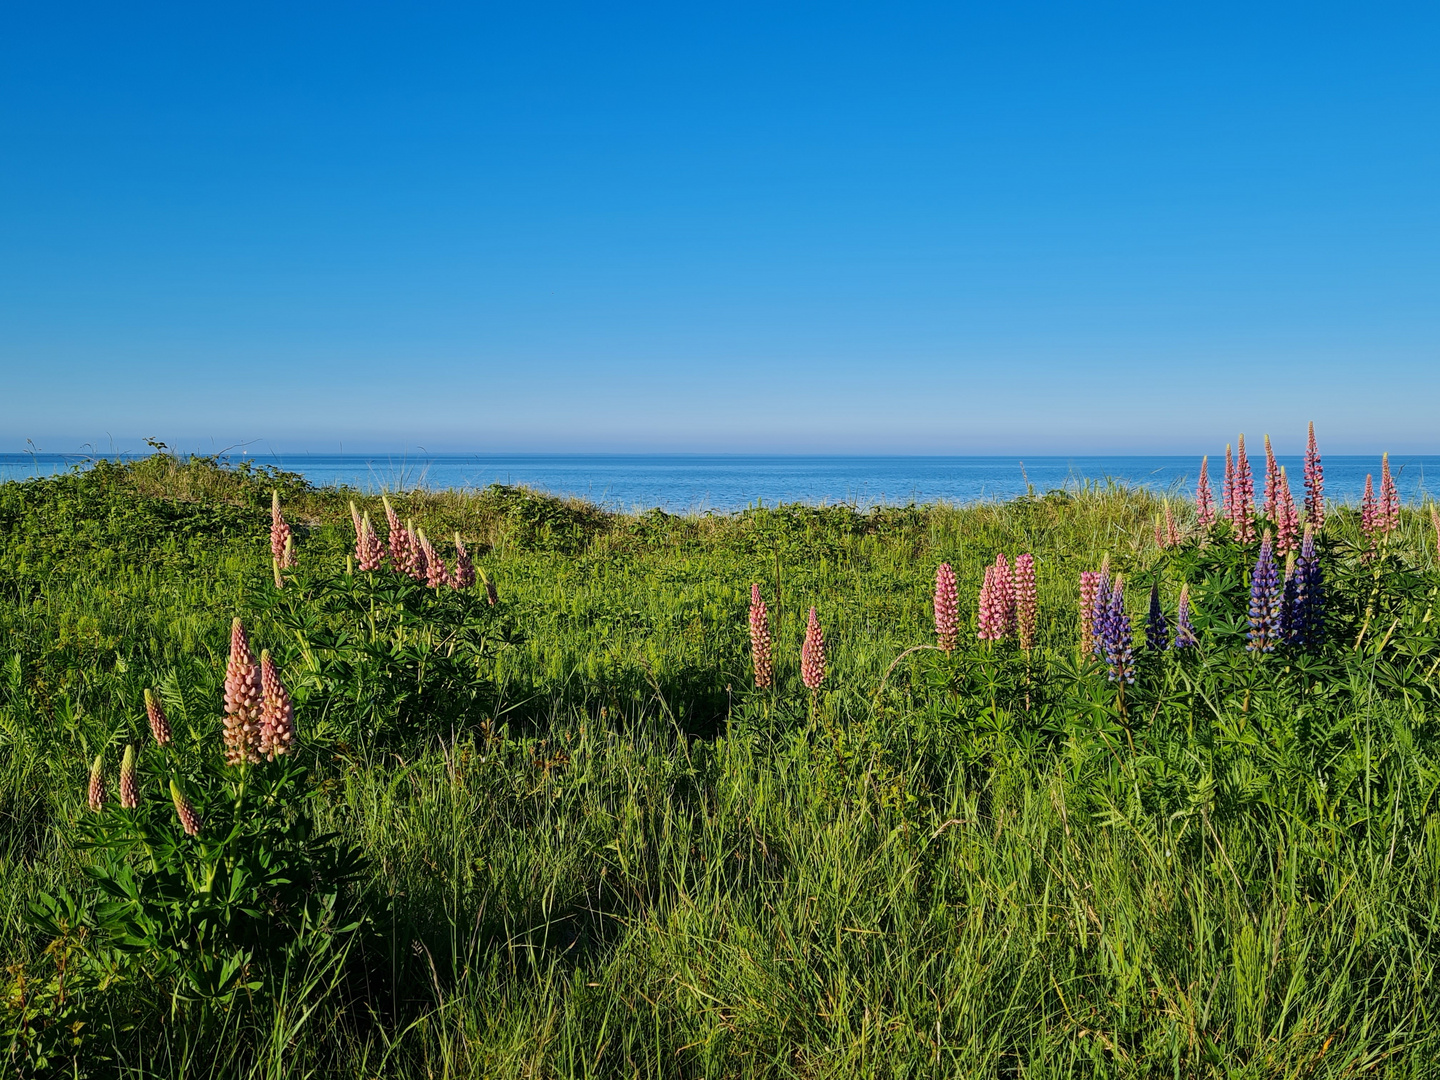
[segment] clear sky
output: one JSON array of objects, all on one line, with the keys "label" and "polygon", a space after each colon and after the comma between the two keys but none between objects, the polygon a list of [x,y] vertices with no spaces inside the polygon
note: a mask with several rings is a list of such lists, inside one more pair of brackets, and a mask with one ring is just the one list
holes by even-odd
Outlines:
[{"label": "clear sky", "polygon": [[255,449],[631,450],[1020,453],[1214,451],[1241,429],[1293,454],[1313,418],[1328,452],[1440,451],[1440,7],[1377,4],[591,5],[54,4],[8,5],[0,25],[0,450],[133,447],[147,435],[193,449],[251,441]]}]

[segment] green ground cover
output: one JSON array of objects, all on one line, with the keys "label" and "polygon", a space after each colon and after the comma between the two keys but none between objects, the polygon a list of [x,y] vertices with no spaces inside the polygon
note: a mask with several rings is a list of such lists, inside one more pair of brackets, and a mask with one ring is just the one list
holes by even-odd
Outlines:
[{"label": "green ground cover", "polygon": [[[1436,547],[1429,515],[1408,508],[1379,553],[1369,554],[1354,511],[1332,512],[1319,541],[1327,588],[1324,640],[1312,649],[1246,650],[1246,605],[1257,546],[1231,543],[1225,525],[1164,550],[1154,543],[1155,495],[1102,487],[971,507],[755,509],[726,517],[620,516],[515,489],[402,494],[393,501],[438,541],[459,531],[499,592],[432,590],[387,571],[348,574],[351,493],[162,455],[0,488],[0,1057],[12,1073],[102,1076],[565,1076],[1432,1077],[1440,1060],[1440,788]],[[1105,557],[1125,579],[1138,645],[1152,583],[1169,614],[1188,583],[1201,647],[1140,654],[1122,710],[1104,665],[1079,656],[1078,575]],[[275,659],[296,704],[299,753],[243,771],[218,764],[226,661],[234,616]],[[998,552],[1035,554],[1040,615],[1035,649],[977,642],[974,596]],[[86,809],[87,772],[102,754],[111,790],[126,745],[139,751],[140,808]],[[746,620],[752,581],[770,605],[777,688],[754,690]],[[907,649],[935,643],[931,593],[938,563],[953,565],[961,595],[959,650]],[[295,527],[297,567],[276,590],[267,540],[273,487]],[[829,671],[818,695],[800,685],[800,640],[812,605],[826,631]],[[143,701],[147,687],[166,705],[175,741],[153,746]],[[201,834],[185,837],[171,805],[171,777],[198,803]]]}]

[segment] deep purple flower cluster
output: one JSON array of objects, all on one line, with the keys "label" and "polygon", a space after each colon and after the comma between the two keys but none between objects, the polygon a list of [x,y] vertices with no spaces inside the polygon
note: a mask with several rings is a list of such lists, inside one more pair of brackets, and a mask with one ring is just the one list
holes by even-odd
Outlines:
[{"label": "deep purple flower cluster", "polygon": [[1319,561],[1314,544],[1313,531],[1307,527],[1299,556],[1295,563],[1294,572],[1286,578],[1283,635],[1287,643],[1298,648],[1308,648],[1319,644],[1323,620],[1323,583]]},{"label": "deep purple flower cluster", "polygon": [[1109,667],[1109,680],[1133,684],[1135,675],[1133,639],[1131,625],[1124,606],[1124,581],[1118,575],[1106,591],[1108,595],[1103,621],[1099,623],[1099,635],[1104,657]]},{"label": "deep purple flower cluster", "polygon": [[1182,587],[1177,606],[1177,614],[1174,639],[1172,645],[1174,649],[1190,648],[1198,645],[1198,639],[1191,621],[1188,583]]},{"label": "deep purple flower cluster", "polygon": [[1146,627],[1146,647],[1148,651],[1165,651],[1169,645],[1169,627],[1161,605],[1158,583],[1153,583],[1151,591]]},{"label": "deep purple flower cluster", "polygon": [[1279,570],[1273,556],[1271,538],[1267,530],[1262,540],[1259,556],[1253,572],[1249,608],[1249,638],[1246,649],[1253,652],[1271,652],[1280,641],[1282,592]]}]

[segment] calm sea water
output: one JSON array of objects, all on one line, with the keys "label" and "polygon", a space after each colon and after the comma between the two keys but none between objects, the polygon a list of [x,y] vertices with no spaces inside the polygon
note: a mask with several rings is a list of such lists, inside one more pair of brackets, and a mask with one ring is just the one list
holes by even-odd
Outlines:
[{"label": "calm sea water", "polygon": [[[372,493],[422,487],[476,489],[493,483],[522,484],[554,494],[579,496],[610,508],[628,510],[661,507],[673,512],[732,511],[750,505],[789,502],[869,505],[940,501],[959,503],[1009,498],[1027,491],[1073,490],[1085,483],[1113,481],[1191,497],[1199,464],[1196,457],[1138,456],[1013,457],[477,454],[412,456],[296,454],[235,457],[300,473],[316,484],[344,484]],[[1324,457],[1326,496],[1332,501],[1359,501],[1367,472],[1379,475],[1379,457]],[[49,454],[0,454],[0,480],[21,480],[87,466],[85,457]],[[1408,503],[1426,496],[1426,474],[1440,475],[1440,456],[1391,457],[1401,493]],[[1298,501],[1302,496],[1300,458],[1282,457]],[[1218,498],[1224,460],[1212,457],[1210,480]],[[1259,490],[1263,485],[1264,458],[1251,457]]]}]

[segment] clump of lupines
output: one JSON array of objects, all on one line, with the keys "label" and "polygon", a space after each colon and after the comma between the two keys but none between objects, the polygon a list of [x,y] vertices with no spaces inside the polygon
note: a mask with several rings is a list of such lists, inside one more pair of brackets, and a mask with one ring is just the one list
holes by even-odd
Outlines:
[{"label": "clump of lupines", "polygon": [[450,580],[451,587],[458,589],[466,589],[474,585],[476,578],[474,565],[460,534],[456,531],[455,536],[456,556],[455,565]]},{"label": "clump of lupines", "polygon": [[260,713],[264,695],[260,667],[251,649],[240,619],[236,617],[232,624],[231,644],[224,687],[225,714],[224,721],[224,743],[227,764],[234,765],[261,760],[258,749]]},{"label": "clump of lupines", "polygon": [[293,538],[291,530],[281,511],[278,490],[272,490],[272,520],[270,536],[273,559],[280,569],[291,569],[293,565]]},{"label": "clump of lupines", "polygon": [[293,704],[268,650],[261,650],[261,670],[263,694],[259,732],[258,751],[268,760],[272,761],[288,752],[294,746],[295,732]]},{"label": "clump of lupines", "polygon": [[1082,658],[1096,655],[1096,616],[1097,602],[1101,581],[1101,573],[1097,571],[1082,571],[1080,577],[1080,646]]},{"label": "clump of lupines", "polygon": [[1254,539],[1254,485],[1251,471],[1246,454],[1244,437],[1243,433],[1239,435],[1236,454],[1231,512],[1231,520],[1238,542],[1249,543]]},{"label": "clump of lupines", "polygon": [[1280,482],[1280,471],[1273,450],[1268,432],[1264,437],[1264,446],[1266,458],[1266,474],[1265,478],[1263,516],[1274,521],[1277,510]]},{"label": "clump of lupines", "polygon": [[1173,649],[1189,648],[1198,645],[1198,639],[1192,626],[1188,587],[1187,583],[1182,585],[1181,591],[1178,599],[1175,632],[1172,644]]},{"label": "clump of lupines", "polygon": [[762,597],[758,583],[752,583],[749,613],[749,625],[752,653],[752,663],[755,686],[760,689],[769,689],[773,684],[772,642],[766,603]]},{"label": "clump of lupines", "polygon": [[1273,556],[1271,537],[1268,529],[1262,540],[1259,555],[1252,574],[1249,608],[1249,627],[1247,650],[1254,652],[1272,652],[1280,639],[1280,624],[1282,593],[1279,570]]},{"label": "clump of lupines", "polygon": [[1279,468],[1279,476],[1273,517],[1276,527],[1276,549],[1283,554],[1288,554],[1295,549],[1298,537],[1299,523],[1298,514],[1284,466]]},{"label": "clump of lupines", "polygon": [[1169,645],[1169,627],[1161,605],[1158,583],[1152,583],[1146,626],[1146,648],[1150,651],[1165,651]]},{"label": "clump of lupines", "polygon": [[148,723],[154,740],[156,744],[163,747],[169,745],[172,735],[170,726],[161,702],[151,689],[147,688],[144,692],[144,698]]},{"label": "clump of lupines", "polygon": [[826,662],[825,641],[816,610],[813,606],[809,612],[806,632],[802,647],[802,658],[801,671],[803,684],[813,692],[818,692],[826,676]]},{"label": "clump of lupines", "polygon": [[1213,523],[1215,519],[1215,511],[1212,492],[1210,488],[1208,476],[1208,456],[1203,456],[1196,487],[1196,506],[1198,523],[1201,529],[1208,529]]},{"label": "clump of lupines", "polygon": [[1103,622],[1100,627],[1100,637],[1104,658],[1109,668],[1109,680],[1132,684],[1135,678],[1133,636],[1130,622],[1125,610],[1123,577],[1117,575],[1106,591],[1108,595]]},{"label": "clump of lupines", "polygon": [[366,572],[377,570],[381,567],[385,551],[384,547],[372,525],[367,511],[360,520],[357,532],[356,561],[359,569]]},{"label": "clump of lupines", "polygon": [[948,653],[953,652],[957,645],[958,619],[958,591],[955,576],[949,563],[943,563],[937,568],[934,592],[934,620],[938,646]]},{"label": "clump of lupines", "polygon": [[1313,420],[1309,425],[1308,439],[1304,467],[1304,485],[1306,493],[1304,501],[1305,515],[1307,523],[1317,530],[1323,527],[1325,513],[1323,491],[1323,468],[1314,433]]},{"label": "clump of lupines", "polygon": [[96,754],[90,772],[87,793],[87,803],[90,810],[94,812],[100,812],[103,808],[106,796],[106,789],[103,772],[104,759],[103,754]]},{"label": "clump of lupines", "polygon": [[1319,644],[1323,618],[1323,580],[1312,528],[1307,524],[1293,578],[1293,590],[1287,618],[1287,639],[1290,644],[1304,648]]},{"label": "clump of lupines", "polygon": [[133,745],[127,745],[123,756],[119,781],[119,797],[121,808],[130,809],[136,809],[139,804],[139,792],[135,753]]},{"label": "clump of lupines", "polygon": [[1021,553],[1015,559],[1013,590],[1014,623],[1020,647],[1028,653],[1033,649],[1038,615],[1038,601],[1033,554]]},{"label": "clump of lupines", "polygon": [[192,837],[199,834],[202,822],[190,801],[173,778],[170,782],[170,791],[178,819],[185,833]]},{"label": "clump of lupines", "polygon": [[1377,523],[1382,533],[1388,534],[1398,527],[1400,512],[1400,501],[1397,488],[1391,473],[1387,452],[1382,455],[1382,473],[1379,512]]}]

